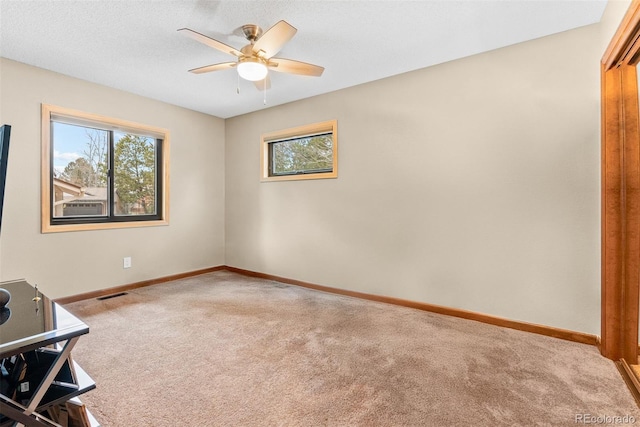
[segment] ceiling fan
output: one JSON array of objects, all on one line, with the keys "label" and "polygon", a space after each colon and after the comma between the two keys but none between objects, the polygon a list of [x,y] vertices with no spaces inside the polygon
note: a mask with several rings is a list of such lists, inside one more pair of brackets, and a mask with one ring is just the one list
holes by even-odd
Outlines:
[{"label": "ceiling fan", "polygon": [[268,70],[287,73],[310,76],[320,76],[325,71],[323,67],[294,60],[274,57],[282,48],[296,34],[297,29],[285,21],[281,20],[263,33],[259,26],[252,24],[242,25],[242,31],[250,43],[239,50],[224,43],[187,28],[178,29],[181,33],[213,48],[236,57],[235,61],[214,64],[192,69],[188,72],[199,74],[228,69],[236,67],[239,76],[246,80],[253,81],[259,89],[266,89],[270,86]]}]

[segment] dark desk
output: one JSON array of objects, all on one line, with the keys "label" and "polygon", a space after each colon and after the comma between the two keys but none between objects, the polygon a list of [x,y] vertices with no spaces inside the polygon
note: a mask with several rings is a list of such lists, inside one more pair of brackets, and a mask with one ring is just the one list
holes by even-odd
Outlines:
[{"label": "dark desk", "polygon": [[0,309],[0,382],[0,427],[19,426],[54,426],[59,425],[41,415],[49,408],[64,402],[96,387],[95,383],[71,358],[71,351],[81,336],[89,332],[89,327],[62,307],[49,299],[23,280],[0,283],[0,287],[11,292],[11,299],[5,308]]}]

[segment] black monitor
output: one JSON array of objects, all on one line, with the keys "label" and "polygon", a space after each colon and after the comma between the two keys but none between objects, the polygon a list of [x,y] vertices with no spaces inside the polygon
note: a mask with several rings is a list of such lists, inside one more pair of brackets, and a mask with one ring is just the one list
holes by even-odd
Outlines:
[{"label": "black monitor", "polygon": [[2,222],[3,203],[4,199],[7,165],[11,127],[12,126],[4,124],[0,129],[0,227]]}]

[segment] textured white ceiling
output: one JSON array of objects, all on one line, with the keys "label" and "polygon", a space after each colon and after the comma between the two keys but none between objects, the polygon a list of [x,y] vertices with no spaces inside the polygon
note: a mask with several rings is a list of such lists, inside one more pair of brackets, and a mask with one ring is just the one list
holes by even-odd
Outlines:
[{"label": "textured white ceiling", "polygon": [[[599,22],[606,5],[606,0],[526,0],[426,1],[286,1],[124,0],[73,1],[67,0],[0,0],[0,56],[220,117],[226,118],[344,88],[590,24]],[[325,66],[324,76],[317,78],[271,72],[272,86],[267,93],[267,106],[263,105],[263,95],[249,82],[240,80],[240,94],[236,94],[237,76],[235,69],[200,75],[188,74],[187,69],[230,60],[234,58],[181,35],[175,30],[187,27],[238,48],[247,44],[239,28],[244,24],[255,23],[265,30],[283,18],[299,30],[277,56]]]}]

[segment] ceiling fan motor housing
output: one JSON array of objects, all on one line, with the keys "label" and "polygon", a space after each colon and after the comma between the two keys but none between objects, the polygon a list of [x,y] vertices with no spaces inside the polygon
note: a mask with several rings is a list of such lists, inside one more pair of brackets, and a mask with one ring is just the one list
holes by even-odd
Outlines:
[{"label": "ceiling fan motor housing", "polygon": [[252,24],[246,24],[242,26],[242,30],[246,38],[253,44],[262,34],[262,30],[258,25]]}]

